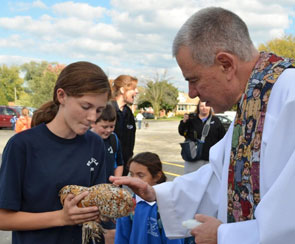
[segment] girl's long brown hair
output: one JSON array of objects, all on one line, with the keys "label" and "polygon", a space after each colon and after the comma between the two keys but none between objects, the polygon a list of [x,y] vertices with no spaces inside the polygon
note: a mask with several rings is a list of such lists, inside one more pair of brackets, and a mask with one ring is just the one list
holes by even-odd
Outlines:
[{"label": "girl's long brown hair", "polygon": [[111,91],[109,82],[108,78],[102,69],[98,66],[90,62],[80,61],[71,64],[65,67],[59,75],[54,88],[53,96],[53,100],[46,103],[42,105],[39,109],[34,112],[31,123],[32,127],[44,122],[47,123],[53,120],[57,113],[59,108],[59,102],[57,98],[57,89],[62,88],[68,96],[80,97],[86,94],[102,94],[107,93],[110,100],[111,95]]}]

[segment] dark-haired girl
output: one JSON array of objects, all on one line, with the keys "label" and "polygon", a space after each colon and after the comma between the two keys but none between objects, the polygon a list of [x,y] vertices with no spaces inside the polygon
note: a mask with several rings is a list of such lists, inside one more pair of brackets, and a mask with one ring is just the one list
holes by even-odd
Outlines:
[{"label": "dark-haired girl", "polygon": [[[166,236],[164,229],[162,225],[156,202],[147,202],[135,195],[137,204],[133,215],[117,219],[117,226],[115,240],[115,244],[139,244],[137,243],[146,244],[183,244],[185,240],[179,239],[169,240]],[[128,163],[130,176],[133,177],[139,178],[152,186],[166,181],[166,177],[162,169],[162,164],[158,155],[150,152],[143,152],[130,159]]]}]

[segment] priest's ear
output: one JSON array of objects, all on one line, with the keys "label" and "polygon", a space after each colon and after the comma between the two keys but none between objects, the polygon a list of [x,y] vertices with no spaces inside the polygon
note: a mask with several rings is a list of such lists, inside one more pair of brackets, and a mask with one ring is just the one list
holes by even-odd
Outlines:
[{"label": "priest's ear", "polygon": [[237,64],[236,65],[237,59],[234,55],[233,55],[227,52],[218,52],[215,57],[215,64],[219,65],[220,68],[222,72],[226,75],[228,79],[231,79],[236,70]]}]

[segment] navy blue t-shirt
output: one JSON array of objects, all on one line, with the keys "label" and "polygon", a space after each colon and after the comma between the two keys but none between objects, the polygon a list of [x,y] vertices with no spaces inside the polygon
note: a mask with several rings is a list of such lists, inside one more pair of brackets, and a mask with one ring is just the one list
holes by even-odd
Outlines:
[{"label": "navy blue t-shirt", "polygon": [[[104,139],[105,146],[106,152],[106,170],[107,182],[110,183],[109,180],[109,176],[114,175],[114,171],[117,166],[122,166],[123,164],[122,151],[119,139],[115,134],[116,133],[112,133],[107,139]],[[111,136],[117,138],[114,140],[116,143],[115,148],[112,147],[111,139],[110,138]]]},{"label": "navy blue t-shirt", "polygon": [[[61,138],[55,135],[49,130],[45,124],[42,124],[33,128],[14,135],[8,142],[3,152],[2,163],[0,171],[0,208],[17,211],[34,212],[45,212],[59,210],[62,208],[58,194],[60,189],[64,186],[72,184],[84,186],[89,186],[106,182],[105,156],[106,154],[103,140],[98,136],[88,131],[83,135],[70,139]],[[30,231],[13,231],[12,244],[29,244],[36,243],[49,244],[74,243],[81,244],[81,226],[68,226]]]}]

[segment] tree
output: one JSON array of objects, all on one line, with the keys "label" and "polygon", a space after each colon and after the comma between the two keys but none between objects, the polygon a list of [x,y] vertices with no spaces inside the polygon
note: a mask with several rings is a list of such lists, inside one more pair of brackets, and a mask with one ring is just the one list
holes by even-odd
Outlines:
[{"label": "tree", "polygon": [[277,38],[270,41],[265,44],[267,45],[261,44],[259,45],[258,50],[261,51],[273,52],[280,56],[282,56],[290,58],[294,58],[295,56],[295,37],[291,35],[286,35],[281,39]]},{"label": "tree", "polygon": [[166,77],[166,73],[165,71],[162,77],[157,74],[155,78],[152,80],[147,81],[146,87],[145,87],[144,91],[140,93],[138,100],[138,105],[140,108],[144,104],[149,104],[153,107],[155,118],[159,117],[160,110],[164,109],[165,111],[169,111],[173,110],[176,106],[178,102],[177,100],[178,94],[178,89],[168,82],[168,80]]},{"label": "tree", "polygon": [[64,67],[65,66],[55,63],[49,63],[45,61],[40,62],[42,63],[33,62],[27,63],[22,66],[22,70],[26,73],[25,76],[25,80],[27,83],[28,88],[28,92],[31,94],[30,99],[30,103],[35,107],[40,107],[44,103],[50,100],[52,100],[53,96],[52,92],[56,81],[59,74]]},{"label": "tree", "polygon": [[154,111],[155,118],[159,117],[160,110],[160,106],[162,99],[164,91],[162,83],[160,81],[152,82],[154,81],[150,81],[147,83],[147,87],[145,91],[145,100],[149,102],[152,106]]},{"label": "tree", "polygon": [[7,67],[9,66],[3,65],[0,68],[0,91],[1,89],[0,96],[0,100],[1,104],[6,104],[9,102],[15,102],[15,101],[20,95],[23,91],[23,80],[19,75],[19,67],[15,66]]},{"label": "tree", "polygon": [[178,100],[178,93],[179,93],[178,89],[171,84],[166,81],[163,81],[164,91],[164,92],[160,107],[166,111],[166,112],[171,111],[175,109],[179,101]]},{"label": "tree", "polygon": [[2,83],[0,83],[0,104],[3,105],[7,105],[8,102],[3,88]]}]

